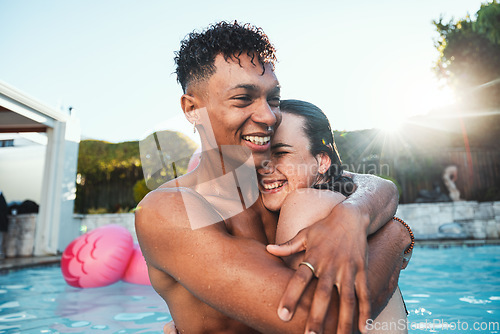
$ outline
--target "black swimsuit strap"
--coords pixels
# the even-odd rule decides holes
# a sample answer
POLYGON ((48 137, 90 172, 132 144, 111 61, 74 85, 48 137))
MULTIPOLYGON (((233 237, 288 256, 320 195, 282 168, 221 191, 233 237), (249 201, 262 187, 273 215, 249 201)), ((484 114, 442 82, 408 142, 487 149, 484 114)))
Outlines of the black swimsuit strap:
POLYGON ((401 290, 399 288, 400 295, 405 309, 406 315, 409 315, 409 313, 406 306, 401 290))

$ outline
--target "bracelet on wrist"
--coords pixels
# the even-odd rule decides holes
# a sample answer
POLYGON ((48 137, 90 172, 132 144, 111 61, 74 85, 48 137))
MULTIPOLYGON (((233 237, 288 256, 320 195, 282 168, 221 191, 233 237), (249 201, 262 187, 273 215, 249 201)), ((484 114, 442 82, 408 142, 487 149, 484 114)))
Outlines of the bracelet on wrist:
POLYGON ((397 217, 393 217, 393 219, 399 222, 404 226, 405 226, 409 233, 411 240, 411 242, 407 249, 405 250, 404 254, 407 254, 412 251, 413 248, 415 243, 414 236, 414 235, 409 225, 401 219, 397 217))

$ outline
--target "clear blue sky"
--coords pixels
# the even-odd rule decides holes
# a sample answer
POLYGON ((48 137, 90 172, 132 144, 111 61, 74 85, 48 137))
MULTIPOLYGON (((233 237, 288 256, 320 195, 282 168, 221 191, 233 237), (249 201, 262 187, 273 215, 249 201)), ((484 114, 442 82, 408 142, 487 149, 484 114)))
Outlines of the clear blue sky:
POLYGON ((0 0, 0 79, 51 106, 73 106, 81 120, 83 137, 115 142, 142 139, 154 129, 180 127, 181 112, 179 102, 182 91, 175 81, 173 55, 183 37, 191 31, 223 19, 249 22, 262 27, 278 50, 277 74, 283 89, 283 98, 299 98, 315 103, 327 113, 334 129, 350 130, 391 125, 393 120, 428 111, 448 100, 446 93, 441 94, 431 69, 438 55, 432 44, 437 35, 431 22, 442 14, 447 18, 474 15, 483 0, 367 1, 268 1, 164 1, 92 0, 78 1, 0 0))

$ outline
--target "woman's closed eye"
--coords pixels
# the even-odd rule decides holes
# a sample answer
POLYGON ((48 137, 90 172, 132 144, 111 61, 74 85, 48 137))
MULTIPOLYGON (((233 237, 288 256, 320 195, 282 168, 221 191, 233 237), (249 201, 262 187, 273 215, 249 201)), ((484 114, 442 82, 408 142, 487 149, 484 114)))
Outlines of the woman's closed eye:
POLYGON ((272 155, 275 157, 278 157, 276 158, 282 157, 289 153, 288 151, 274 151, 273 153, 272 151, 272 155))
POLYGON ((280 96, 274 96, 267 99, 268 103, 271 107, 277 107, 277 109, 280 105, 281 100, 280 96))

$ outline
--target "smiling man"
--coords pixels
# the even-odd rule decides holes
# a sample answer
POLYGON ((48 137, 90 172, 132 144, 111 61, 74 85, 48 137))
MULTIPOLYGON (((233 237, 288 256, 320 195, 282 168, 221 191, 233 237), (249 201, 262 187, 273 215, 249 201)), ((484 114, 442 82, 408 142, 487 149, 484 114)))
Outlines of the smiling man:
POLYGON ((192 33, 184 40, 176 58, 178 79, 184 91, 181 100, 182 109, 201 137, 202 151, 200 164, 193 172, 171 181, 146 196, 136 210, 136 230, 142 250, 147 262, 152 285, 167 303, 178 330, 187 333, 287 333, 352 332, 354 326, 362 328, 366 319, 370 318, 370 305, 375 316, 389 299, 395 289, 403 252, 410 242, 404 227, 389 223, 397 204, 397 196, 391 183, 368 176, 353 176, 358 188, 354 194, 334 209, 329 217, 310 226, 283 247, 266 250, 266 245, 274 243, 276 230, 276 216, 265 208, 258 192, 255 168, 261 166, 269 157, 270 139, 280 122, 280 86, 274 72, 275 50, 261 30, 252 26, 221 22, 200 33, 192 33), (297 271, 288 268, 279 257, 305 249, 305 260, 310 266, 300 266, 297 271), (376 234, 367 243, 367 235, 378 230, 376 234), (352 320, 359 309, 359 324, 352 320))

